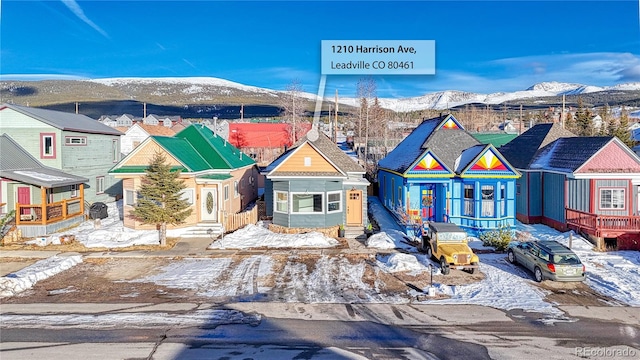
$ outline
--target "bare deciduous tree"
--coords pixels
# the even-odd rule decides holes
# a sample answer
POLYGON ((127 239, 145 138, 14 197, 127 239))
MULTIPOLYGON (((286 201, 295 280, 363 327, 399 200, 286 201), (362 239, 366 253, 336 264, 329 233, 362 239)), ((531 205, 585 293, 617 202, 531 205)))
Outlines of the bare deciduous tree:
POLYGON ((301 122, 304 115, 305 103, 301 96, 302 90, 302 84, 295 78, 286 88, 285 95, 281 97, 280 106, 282 107, 283 111, 282 115, 287 123, 291 124, 291 130, 290 135, 292 144, 297 141, 302 129, 301 122))

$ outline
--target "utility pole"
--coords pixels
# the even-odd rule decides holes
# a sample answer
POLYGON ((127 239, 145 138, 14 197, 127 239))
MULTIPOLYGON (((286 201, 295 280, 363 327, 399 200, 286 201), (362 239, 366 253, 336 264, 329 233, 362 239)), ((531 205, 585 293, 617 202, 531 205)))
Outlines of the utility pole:
POLYGON ((333 136, 333 142, 336 143, 337 143, 337 137, 338 117, 338 91, 336 88, 335 97, 335 115, 334 119, 333 136))
POLYGON ((523 107, 521 103, 520 105, 520 119, 519 130, 519 134, 522 134, 522 128, 524 119, 523 118, 523 107))
POLYGON ((143 118, 146 118, 147 114, 146 103, 145 101, 143 104, 143 118))
POLYGON ((77 102, 75 102, 75 114, 78 114, 79 112, 79 103, 77 102))
POLYGON ((565 128, 565 123, 564 119, 565 111, 565 96, 563 93, 562 106, 562 110, 560 118, 560 123, 561 121, 562 128, 565 128))
POLYGON ((240 113, 240 119, 242 123, 243 120, 243 115, 244 113, 243 104, 241 104, 240 113))

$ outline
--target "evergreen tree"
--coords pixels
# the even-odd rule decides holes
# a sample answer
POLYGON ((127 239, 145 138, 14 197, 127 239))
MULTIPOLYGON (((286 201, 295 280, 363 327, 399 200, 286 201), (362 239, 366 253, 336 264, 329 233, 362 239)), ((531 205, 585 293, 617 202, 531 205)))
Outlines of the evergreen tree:
POLYGON ((565 127, 565 129, 575 134, 577 133, 577 127, 576 122, 573 116, 569 111, 566 115, 564 127, 565 127))
POLYGON ((575 114, 576 128, 576 134, 579 136, 593 136, 593 126, 592 121, 593 115, 590 109, 585 106, 581 98, 578 98, 578 109, 575 114))
POLYGON ((631 132, 629 130, 629 122, 628 115, 627 111, 623 107, 618 126, 614 133, 612 135, 617 137, 624 143, 631 148, 634 146, 634 142, 631 136, 631 132))
POLYGON ((185 199, 181 199, 181 191, 186 188, 184 181, 179 179, 180 171, 171 171, 171 166, 167 163, 166 158, 162 153, 156 152, 142 180, 141 186, 138 192, 140 197, 137 204, 132 212, 132 216, 137 220, 145 224, 154 224, 158 226, 159 230, 160 245, 166 245, 166 230, 167 224, 176 225, 182 223, 191 214, 192 210, 189 204, 185 199))

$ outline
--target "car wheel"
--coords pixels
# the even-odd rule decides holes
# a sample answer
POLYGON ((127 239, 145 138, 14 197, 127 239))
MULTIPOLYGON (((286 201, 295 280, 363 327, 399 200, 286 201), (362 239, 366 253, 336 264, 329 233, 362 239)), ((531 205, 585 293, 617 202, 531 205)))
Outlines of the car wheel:
POLYGON ((508 254, 508 261, 513 264, 517 264, 517 261, 514 252, 511 250, 509 250, 507 256, 508 254))
POLYGON ((539 282, 543 281, 543 276, 541 271, 539 267, 536 266, 534 270, 534 277, 537 282, 539 282))
POLYGON ((469 273, 472 274, 474 274, 478 272, 479 271, 478 264, 477 262, 473 262, 470 264, 476 267, 474 267, 469 269, 469 273))
POLYGON ((432 259, 433 255, 432 250, 430 245, 427 245, 427 255, 428 259, 432 259))
POLYGON ((450 269, 444 257, 443 257, 440 259, 440 263, 441 271, 443 275, 447 275, 450 273, 450 269))

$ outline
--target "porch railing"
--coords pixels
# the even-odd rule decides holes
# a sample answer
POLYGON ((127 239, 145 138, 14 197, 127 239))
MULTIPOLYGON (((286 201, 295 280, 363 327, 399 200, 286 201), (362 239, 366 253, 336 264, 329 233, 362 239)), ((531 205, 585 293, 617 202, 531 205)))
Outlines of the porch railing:
POLYGON ((34 204, 22 204, 16 203, 16 225, 33 225, 40 224, 44 225, 68 219, 75 216, 82 215, 81 198, 75 198, 71 199, 67 199, 57 202, 46 204, 32 205, 34 204))
POLYGON ((568 225, 576 228, 580 231, 584 231, 590 234, 600 237, 601 234, 606 231, 636 231, 640 230, 640 216, 624 216, 600 215, 566 208, 566 221, 568 225))

